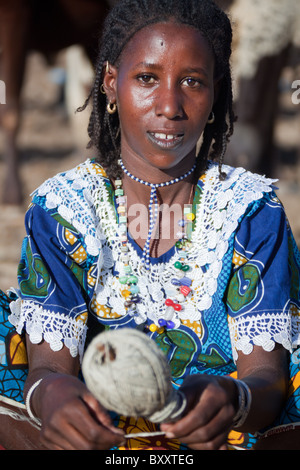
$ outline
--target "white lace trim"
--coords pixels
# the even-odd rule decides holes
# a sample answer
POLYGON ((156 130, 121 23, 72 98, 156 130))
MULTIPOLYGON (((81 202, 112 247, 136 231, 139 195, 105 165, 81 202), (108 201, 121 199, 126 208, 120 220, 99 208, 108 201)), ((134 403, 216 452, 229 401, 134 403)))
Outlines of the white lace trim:
MULTIPOLYGON (((203 312, 211 307, 213 295, 217 292, 218 280, 223 264, 223 258, 229 247, 228 241, 238 225, 240 217, 244 214, 250 203, 263 197, 263 194, 272 190, 271 184, 275 181, 248 173, 243 169, 224 168, 228 176, 225 182, 219 180, 218 166, 212 163, 206 174, 201 201, 197 209, 195 227, 192 236, 192 246, 188 252, 188 262, 190 269, 187 275, 193 280, 191 288, 194 295, 187 296, 183 309, 177 314, 180 320, 196 321, 201 319, 203 312)), ((97 205, 97 212, 103 234, 104 243, 101 270, 101 280, 96 287, 95 292, 97 302, 102 305, 108 305, 121 316, 127 315, 118 279, 113 274, 111 268, 114 263, 116 271, 121 272, 121 246, 120 239, 116 235, 118 231, 118 226, 110 205, 108 201, 107 189, 103 180, 93 194, 95 201, 99 201, 97 205)), ((173 265, 180 257, 176 252, 168 262, 151 265, 150 273, 145 269, 141 258, 133 247, 129 244, 130 263, 133 273, 138 276, 138 283, 142 300, 137 306, 139 315, 135 320, 140 324, 148 318, 155 322, 162 316, 165 310, 165 291, 168 296, 175 288, 170 281, 178 276, 178 271, 173 265)))
POLYGON ((64 344, 70 351, 71 356, 75 357, 79 354, 82 359, 87 328, 85 324, 80 320, 73 319, 67 315, 44 309, 42 306, 30 301, 18 299, 10 303, 11 314, 8 319, 15 327, 17 332, 21 334, 24 327, 26 324, 26 330, 32 343, 37 344, 41 343, 43 339, 48 343, 53 351, 60 351, 64 344))
POLYGON ((93 209, 93 203, 92 192, 102 178, 99 176, 99 172, 96 165, 92 165, 92 161, 88 160, 76 168, 56 176, 44 182, 32 195, 45 196, 45 204, 47 209, 56 209, 63 219, 68 222, 83 235, 86 246, 87 253, 93 256, 98 256, 101 246, 101 235, 96 231, 97 226, 96 215, 93 209))
POLYGON ((272 351, 276 343, 281 345, 290 352, 300 344, 300 318, 291 314, 291 312, 284 312, 280 311, 271 313, 262 312, 255 316, 240 316, 235 319, 228 317, 228 321, 231 340, 233 347, 233 358, 236 362, 239 350, 244 354, 249 355, 253 350, 254 346, 260 346, 266 351, 272 351))

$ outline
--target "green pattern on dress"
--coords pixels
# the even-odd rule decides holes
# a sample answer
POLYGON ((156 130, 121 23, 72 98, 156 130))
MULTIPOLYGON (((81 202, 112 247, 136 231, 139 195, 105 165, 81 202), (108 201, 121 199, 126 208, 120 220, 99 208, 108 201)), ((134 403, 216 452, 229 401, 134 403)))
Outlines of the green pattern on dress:
POLYGON ((235 273, 231 280, 228 291, 227 304, 229 305, 233 312, 237 312, 247 305, 248 305, 256 298, 257 294, 257 288, 260 278, 260 274, 258 268, 254 265, 248 262, 248 263, 238 269, 235 273))
POLYGON ((50 280, 50 277, 46 267, 41 258, 41 257, 36 254, 33 256, 28 238, 23 242, 26 243, 25 253, 26 255, 26 261, 23 257, 19 265, 18 272, 18 276, 20 280, 20 286, 24 295, 35 296, 41 298, 46 298, 48 295, 48 288, 50 280))

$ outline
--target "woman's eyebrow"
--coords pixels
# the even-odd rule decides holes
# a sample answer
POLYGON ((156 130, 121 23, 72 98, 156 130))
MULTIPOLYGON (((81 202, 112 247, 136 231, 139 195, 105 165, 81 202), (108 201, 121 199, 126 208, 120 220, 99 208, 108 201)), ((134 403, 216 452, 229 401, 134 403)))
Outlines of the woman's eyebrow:
POLYGON ((132 68, 135 69, 136 69, 141 67, 149 69, 155 69, 160 70, 164 67, 162 65, 143 61, 137 64, 132 68))
MULTIPOLYGON (((148 62, 143 61, 133 66, 134 71, 136 69, 142 68, 156 70, 162 70, 164 66, 159 64, 148 62)), ((202 74, 208 77, 208 73, 204 68, 200 67, 189 67, 185 69, 184 68, 184 73, 193 73, 202 74)))
POLYGON ((202 74, 206 76, 207 77, 208 77, 208 73, 204 68, 200 67, 191 67, 186 69, 186 73, 196 73, 201 75, 202 74))

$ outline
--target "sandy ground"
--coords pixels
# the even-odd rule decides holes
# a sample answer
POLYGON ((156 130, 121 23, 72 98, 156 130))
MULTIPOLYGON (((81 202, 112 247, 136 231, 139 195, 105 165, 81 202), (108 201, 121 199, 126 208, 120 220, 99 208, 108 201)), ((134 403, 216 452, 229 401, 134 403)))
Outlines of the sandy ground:
MULTIPOLYGON (((24 92, 24 113, 22 126, 19 138, 19 144, 21 151, 21 168, 24 190, 27 197, 23 207, 0 206, 0 225, 1 229, 0 252, 0 288, 5 291, 12 286, 16 286, 16 274, 24 231, 24 216, 29 200, 29 194, 47 178, 59 172, 72 167, 87 158, 88 153, 84 148, 83 142, 88 141, 85 134, 78 139, 77 130, 75 133, 64 108, 57 105, 59 94, 59 87, 49 80, 49 70, 40 56, 34 54, 30 59, 24 92)), ((298 244, 300 245, 300 158, 292 164, 283 164, 277 169, 280 179, 278 194, 284 205, 298 244)), ((299 143, 300 149, 300 123, 299 116, 293 119, 281 118, 278 123, 276 136, 280 143, 295 141, 299 143)), ((0 130, 0 186, 3 179, 3 159, 1 150, 3 146, 3 136, 0 130)))

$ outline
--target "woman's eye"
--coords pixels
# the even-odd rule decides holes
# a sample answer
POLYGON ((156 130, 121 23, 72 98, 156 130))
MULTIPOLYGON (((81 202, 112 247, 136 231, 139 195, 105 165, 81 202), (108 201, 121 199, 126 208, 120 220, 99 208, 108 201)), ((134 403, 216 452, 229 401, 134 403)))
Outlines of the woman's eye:
POLYGON ((186 86, 187 86, 191 88, 197 88, 202 86, 200 85, 202 85, 200 80, 195 78, 189 77, 187 78, 186 78, 181 82, 186 86))
POLYGON ((138 78, 138 80, 144 84, 151 84, 155 83, 155 78, 153 76, 149 75, 145 75, 147 74, 143 75, 140 75, 138 78))

